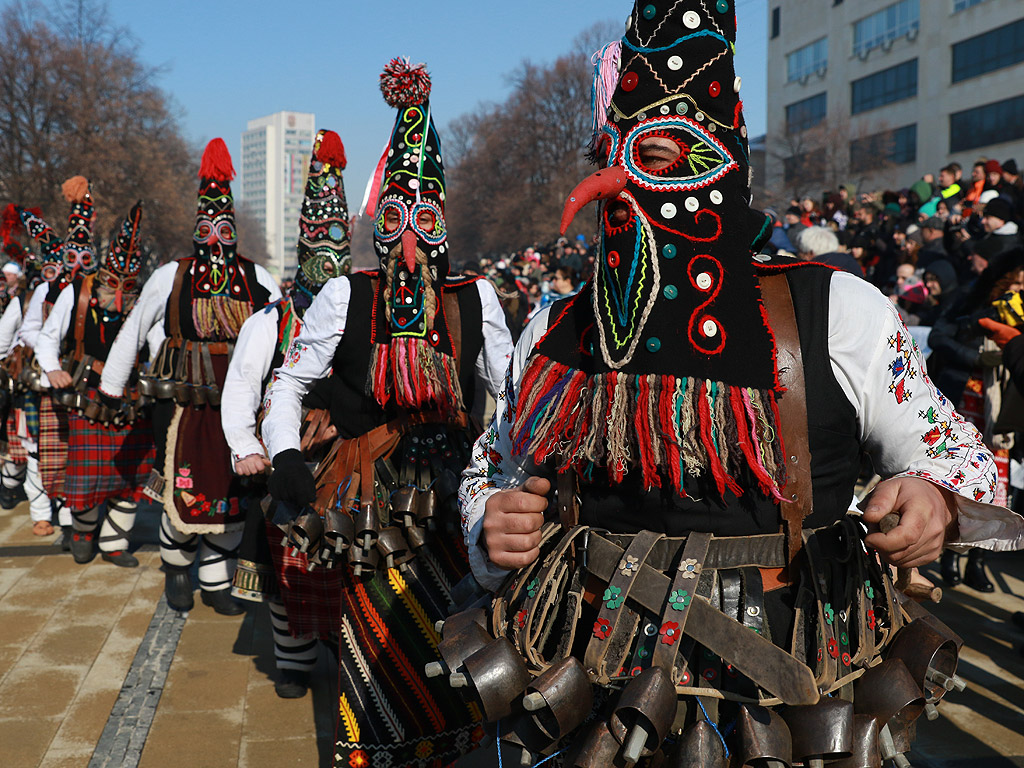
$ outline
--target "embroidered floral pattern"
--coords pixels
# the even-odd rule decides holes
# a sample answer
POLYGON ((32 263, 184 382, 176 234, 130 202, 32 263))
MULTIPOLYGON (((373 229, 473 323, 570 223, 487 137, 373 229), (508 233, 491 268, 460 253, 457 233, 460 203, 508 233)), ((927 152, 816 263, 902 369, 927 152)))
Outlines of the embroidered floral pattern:
POLYGON ((826 603, 823 610, 824 616, 827 623, 831 625, 834 621, 835 616, 835 612, 830 603, 826 603))
POLYGON ((522 629, 525 626, 527 614, 527 610, 523 609, 516 614, 515 619, 516 625, 518 629, 522 629))
POLYGON ((834 638, 829 638, 827 645, 827 649, 829 654, 833 659, 838 658, 839 654, 838 645, 834 638))
POLYGON ((865 580, 865 593, 868 599, 874 599, 875 595, 875 592, 870 580, 865 580))

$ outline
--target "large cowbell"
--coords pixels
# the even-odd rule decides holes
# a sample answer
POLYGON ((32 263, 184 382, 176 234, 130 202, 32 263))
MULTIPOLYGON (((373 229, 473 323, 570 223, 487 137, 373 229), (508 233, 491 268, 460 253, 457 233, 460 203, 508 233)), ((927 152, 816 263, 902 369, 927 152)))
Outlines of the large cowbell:
POLYGON ((623 42, 618 79, 605 124, 594 143, 605 169, 584 181, 570 197, 563 225, 586 203, 600 199, 600 250, 592 294, 596 331, 586 348, 593 349, 595 369, 686 376, 763 389, 775 387, 774 348, 760 305, 760 294, 751 263, 752 249, 771 233, 766 216, 750 208, 748 143, 734 67, 735 18, 731 0, 680 0, 676 2, 636 2, 623 42))
POLYGON ((444 218, 445 184, 443 164, 439 139, 430 116, 429 102, 400 108, 386 157, 380 197, 376 210, 374 238, 382 276, 392 289, 388 299, 390 314, 390 335, 425 339, 436 345, 439 338, 428 338, 428 334, 438 335, 432 326, 428 297, 439 294, 449 270, 447 235, 444 218))

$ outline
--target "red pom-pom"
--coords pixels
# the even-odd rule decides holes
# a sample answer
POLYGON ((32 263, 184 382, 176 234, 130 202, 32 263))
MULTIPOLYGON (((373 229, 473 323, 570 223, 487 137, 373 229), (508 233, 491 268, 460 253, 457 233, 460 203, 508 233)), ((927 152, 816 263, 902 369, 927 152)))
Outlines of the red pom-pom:
POLYGON ((317 152, 317 159, 322 162, 330 165, 340 170, 344 170, 347 164, 347 159, 342 141, 337 133, 333 131, 327 130, 322 137, 317 152))
POLYGON ((199 178, 225 182, 229 182, 235 178, 235 172, 230 154, 226 145, 222 138, 215 138, 209 142, 204 152, 199 173, 199 178))
POLYGON ((389 106, 396 108, 405 108, 424 104, 430 96, 431 81, 424 64, 413 66, 407 58, 394 58, 386 65, 380 77, 380 88, 386 102, 389 106))
POLYGON ((22 265, 24 265, 26 260, 27 254, 24 248, 18 242, 12 242, 4 246, 3 251, 8 257, 22 265))
POLYGON ((13 236, 20 234, 25 230, 19 214, 18 207, 11 202, 3 211, 0 221, 0 238, 2 238, 3 245, 6 246, 10 243, 13 236))
POLYGON ((64 182, 62 186, 62 193, 67 202, 72 203, 83 203, 89 193, 89 183, 87 178, 79 175, 71 178, 64 182))

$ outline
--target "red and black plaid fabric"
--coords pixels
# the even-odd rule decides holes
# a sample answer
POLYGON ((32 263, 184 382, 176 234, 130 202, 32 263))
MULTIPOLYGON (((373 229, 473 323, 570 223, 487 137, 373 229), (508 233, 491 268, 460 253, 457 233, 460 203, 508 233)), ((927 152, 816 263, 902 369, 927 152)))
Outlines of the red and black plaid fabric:
POLYGON ((68 415, 66 409, 54 403, 49 394, 42 394, 40 398, 39 411, 39 467, 42 485, 50 499, 63 498, 65 474, 68 451, 68 415))
POLYGON ((23 446, 22 441, 17 432, 17 411, 12 408, 7 417, 7 441, 8 448, 6 453, 0 458, 18 464, 26 464, 28 455, 23 446))
POLYGON ((155 447, 152 427, 150 421, 140 419, 125 428, 106 427, 89 421, 77 413, 68 413, 69 432, 68 455, 64 485, 64 500, 66 506, 75 511, 89 509, 111 497, 141 499, 141 491, 155 460, 155 447))
POLYGON ((282 599, 286 607, 290 632, 295 637, 315 635, 326 639, 331 632, 337 632, 340 624, 340 610, 343 568, 348 568, 347 564, 333 569, 318 568, 312 571, 307 570, 308 561, 305 554, 291 555, 292 550, 282 547, 283 533, 278 527, 267 523, 267 534, 282 599))

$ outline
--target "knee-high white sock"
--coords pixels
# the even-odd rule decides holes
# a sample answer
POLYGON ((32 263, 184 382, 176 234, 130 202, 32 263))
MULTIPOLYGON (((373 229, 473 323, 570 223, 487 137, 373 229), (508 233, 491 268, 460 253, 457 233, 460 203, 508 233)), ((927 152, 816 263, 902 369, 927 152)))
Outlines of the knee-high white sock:
POLYGON ((5 461, 0 468, 0 480, 5 488, 10 489, 15 489, 22 485, 25 481, 26 473, 26 465, 16 463, 12 461, 5 461))
POLYGON ((29 502, 31 519, 35 522, 43 520, 50 521, 52 516, 52 510, 50 500, 43 489, 38 466, 38 455, 29 452, 26 467, 25 489, 29 502))
POLYGON ((73 527, 76 532, 92 532, 97 528, 102 504, 85 510, 76 510, 71 512, 73 520, 73 527))
POLYGON ((160 531, 160 547, 161 559, 165 564, 174 568, 188 568, 195 560, 199 544, 199 535, 182 533, 175 528, 166 512, 162 515, 160 531))
POLYGON ((201 588, 205 591, 212 592, 230 587, 236 565, 237 550, 242 538, 242 531, 233 531, 228 533, 203 535, 200 550, 200 564, 198 573, 201 588))

